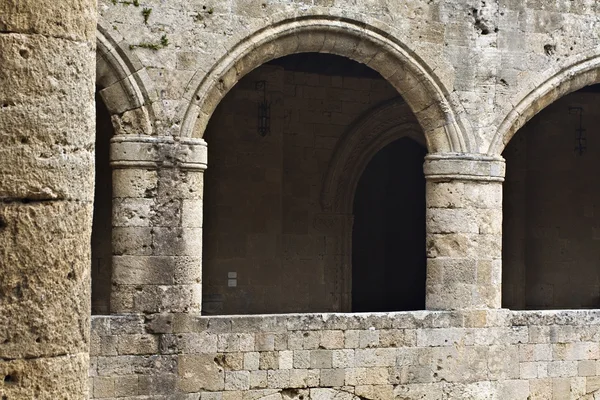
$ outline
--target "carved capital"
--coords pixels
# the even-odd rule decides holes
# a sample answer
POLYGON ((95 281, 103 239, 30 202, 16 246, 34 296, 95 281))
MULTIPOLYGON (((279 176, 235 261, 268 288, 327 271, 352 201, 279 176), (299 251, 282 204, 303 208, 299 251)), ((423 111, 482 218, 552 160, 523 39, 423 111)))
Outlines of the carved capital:
POLYGON ((503 158, 499 156, 490 156, 479 154, 468 154, 447 153, 443 154, 431 154, 425 157, 424 171, 426 178, 430 181, 460 180, 467 181, 480 181, 503 182, 505 174, 505 162, 503 158))
POLYGON ((155 169, 160 167, 173 168, 179 168, 183 170, 205 170, 207 165, 207 146, 205 141, 201 139, 162 137, 134 136, 116 136, 111 141, 111 165, 115 168, 151 168, 155 169))

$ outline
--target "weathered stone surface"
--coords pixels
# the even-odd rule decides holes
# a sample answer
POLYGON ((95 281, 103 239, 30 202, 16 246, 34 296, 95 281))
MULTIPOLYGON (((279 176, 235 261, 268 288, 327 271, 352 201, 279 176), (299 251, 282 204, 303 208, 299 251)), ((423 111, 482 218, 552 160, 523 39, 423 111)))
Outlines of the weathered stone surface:
MULTIPOLYGON (((114 338, 115 347, 106 347, 93 364, 94 388, 103 394, 116 390, 118 380, 143 374, 144 385, 160 381, 174 390, 170 396, 193 393, 233 399, 272 396, 295 400, 300 394, 309 399, 353 393, 370 399, 385 400, 401 395, 409 399, 417 399, 424 395, 434 398, 489 398, 545 398, 545 393, 579 394, 591 393, 599 387, 594 370, 600 356, 596 342, 582 342, 579 337, 566 338, 573 331, 582 331, 596 311, 517 312, 503 310, 372 314, 359 325, 350 323, 356 316, 337 314, 338 326, 343 322, 353 328, 340 330, 348 340, 354 332, 358 341, 329 342, 332 349, 314 347, 308 350, 297 348, 294 337, 309 339, 311 335, 320 338, 337 336, 326 330, 294 330, 311 318, 311 329, 331 319, 333 315, 289 315, 287 332, 270 335, 252 328, 262 317, 195 317, 214 329, 188 333, 176 333, 185 327, 167 324, 174 333, 152 335, 162 336, 160 348, 169 356, 155 357, 146 355, 116 356, 116 343, 145 347, 146 340, 135 341, 148 335, 130 334, 140 325, 130 317, 127 321, 120 317, 94 317, 93 334, 101 338, 114 338), (111 321, 128 328, 117 334, 106 329, 106 319, 111 321), (415 338, 399 346, 388 341, 392 335, 415 338), (547 336, 530 335, 531 324, 548 330, 547 336), (279 348, 273 335, 284 335, 289 338, 279 348), (389 329, 389 320, 405 329, 389 329), (552 335, 558 335, 556 344, 540 343, 550 341, 552 335), (238 326, 237 332, 231 332, 231 326, 238 326), (361 336, 364 344, 358 348, 361 336)), ((158 321, 174 321, 184 314, 151 316, 151 325, 158 321)), ((264 330, 271 330, 269 318, 265 317, 264 330)), ((137 383, 129 382, 129 390, 138 390, 137 383)))
POLYGON ((92 0, 72 0, 57 2, 40 8, 39 4, 34 0, 19 1, 13 0, 7 0, 0 5, 0 31, 28 34, 35 34, 49 36, 76 41, 83 41, 94 42, 96 23, 97 18, 96 11, 96 2, 92 0))
POLYGON ((71 355, 45 358, 38 358, 8 361, 0 360, 0 374, 3 378, 0 384, 0 394, 6 399, 54 399, 59 398, 76 400, 87 398, 88 394, 87 379, 82 379, 87 375, 89 366, 89 357, 83 353, 71 355))
POLYGON ((183 393, 197 392, 205 390, 210 391, 216 391, 223 390, 225 386, 225 374, 223 369, 218 363, 218 359, 216 355, 207 354, 209 355, 183 356, 179 357, 178 372, 181 378, 179 382, 179 388, 183 393))
POLYGON ((38 35, 2 34, 0 38, 0 62, 3 66, 0 76, 3 88, 0 98, 0 130, 4 133, 0 138, 0 157, 3 161, 0 165, 0 195, 5 198, 25 198, 33 200, 60 199, 89 200, 93 194, 93 178, 94 110, 93 103, 81 104, 80 99, 93 99, 93 64, 90 60, 94 53, 91 45, 38 35))
MULTIPOLYGON (((157 144, 122 147, 114 164, 116 216, 113 242, 116 264, 113 312, 140 313, 95 320, 92 333, 91 396, 97 398, 146 397, 158 400, 333 400, 412 398, 449 399, 586 399, 598 396, 598 314, 593 312, 511 312, 499 310, 502 274, 502 150, 515 132, 536 113, 563 94, 598 82, 599 9, 595 1, 545 2, 300 1, 150 2, 139 7, 137 2, 100 0, 102 37, 116 47, 108 51, 122 68, 116 79, 99 78, 118 135, 135 137, 152 133, 157 144), (447 311, 340 316, 328 314, 218 318, 193 315, 201 309, 202 265, 215 264, 203 271, 210 313, 281 311, 334 311, 350 309, 349 282, 340 271, 349 270, 351 219, 324 227, 319 193, 324 171, 344 129, 326 131, 323 126, 349 127, 360 113, 395 93, 385 81, 313 74, 268 72, 277 82, 266 94, 273 106, 272 135, 255 136, 257 92, 254 77, 245 89, 242 78, 261 63, 293 52, 327 51, 369 64, 401 92, 423 130, 429 152, 451 160, 432 172, 428 162, 428 307, 447 311), (213 172, 224 186, 207 190, 207 205, 230 198, 215 233, 214 210, 203 203, 205 146, 186 142, 190 136, 202 137, 216 107, 236 84, 235 99, 253 106, 226 116, 236 140, 215 140, 213 172), (247 211, 238 207, 251 193, 263 196, 247 211), (248 162, 240 177, 227 169, 241 161, 248 162), (255 289, 261 302, 247 306, 249 288, 255 289), (310 124, 311 136, 295 130, 294 122, 310 124), (283 269, 294 285, 283 286, 276 276, 283 269), (233 307, 224 306, 233 290, 240 290, 233 307), (279 215, 265 224, 262 212, 279 215), (220 158, 227 147, 235 150, 234 156, 220 158), (284 152, 269 147, 281 143, 289 145, 284 152), (268 238, 263 231, 275 227, 278 233, 268 238), (203 238, 215 245, 202 252, 203 238), (253 138, 260 144, 259 151, 248 146, 253 138), (295 178, 303 190, 289 184, 295 178), (284 97, 295 100, 282 107, 284 97), (160 317, 142 315, 164 311, 160 317), (280 159, 281 170, 270 163, 280 159), (259 265, 263 274, 250 273, 259 265)), ((87 338, 87 262, 93 170, 93 46, 96 14, 94 0, 69 0, 40 5, 35 0, 6 0, 0 4, 0 201, 0 320, 0 358, 35 357, 1 362, 0 394, 5 398, 86 398, 81 372, 87 338), (63 368, 62 360, 76 360, 63 368)), ((598 229, 592 223, 586 234, 591 243, 584 251, 569 240, 585 230, 540 227, 529 234, 536 239, 555 237, 560 245, 544 245, 542 255, 545 276, 528 296, 546 308, 570 298, 577 305, 597 306, 597 272, 572 274, 573 248, 592 259, 598 229), (583 295, 555 288, 564 282, 586 289, 583 295)), ((587 219, 594 218, 594 205, 577 191, 577 209, 587 219)), ((518 225, 512 244, 524 242, 524 230, 518 225)), ((515 286, 511 295, 517 304, 526 292, 515 286)), ((517 245, 510 261, 517 261, 524 248, 517 245)), ((576 170, 585 179, 595 165, 576 170)), ((563 173, 566 166, 556 157, 556 173, 563 173)), ((524 281, 525 274, 517 271, 510 282, 524 281)))
POLYGON ((90 245, 94 183, 95 106, 93 97, 95 34, 97 9, 95 0, 62 1, 44 4, 38 2, 8 0, 0 4, 0 140, 0 377, 0 391, 3 400, 22 398, 55 399, 53 398, 78 399, 88 398, 90 290, 90 245))
POLYGON ((91 204, 74 202, 39 202, 26 204, 16 203, 0 203, 0 214, 4 226, 0 231, 0 257, 2 268, 0 283, 0 357, 7 358, 36 357, 78 353, 87 351, 90 308, 89 293, 89 247, 91 220, 91 204))

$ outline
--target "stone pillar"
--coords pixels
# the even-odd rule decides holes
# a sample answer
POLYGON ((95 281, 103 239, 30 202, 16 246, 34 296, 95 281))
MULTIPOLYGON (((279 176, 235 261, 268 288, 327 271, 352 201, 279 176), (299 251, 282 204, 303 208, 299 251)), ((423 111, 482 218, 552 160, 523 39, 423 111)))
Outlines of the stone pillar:
POLYGON ((87 399, 88 387, 90 310, 90 242, 92 222, 94 173, 95 111, 94 105, 96 0, 42 2, 41 1, 0 1, 0 394, 2 399, 87 399))
POLYGON ((113 168, 113 267, 111 305, 111 313, 201 312, 202 218, 203 173, 207 163, 207 145, 202 139, 176 139, 164 137, 117 136, 111 140, 111 164, 113 168))
POLYGON ((424 169, 427 180, 427 282, 426 307, 430 310, 483 309, 501 307, 501 294, 502 200, 502 186, 505 170, 504 160, 500 157, 494 158, 481 155, 433 154, 426 157, 424 169))

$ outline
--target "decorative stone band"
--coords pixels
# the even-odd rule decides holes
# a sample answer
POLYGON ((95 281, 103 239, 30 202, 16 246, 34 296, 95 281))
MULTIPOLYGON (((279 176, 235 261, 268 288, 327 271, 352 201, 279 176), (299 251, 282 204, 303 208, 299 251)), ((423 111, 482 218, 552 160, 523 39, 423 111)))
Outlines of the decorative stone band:
POLYGON ((426 155, 424 166, 424 171, 426 178, 430 181, 460 180, 465 181, 482 181, 503 182, 505 174, 505 162, 503 158, 499 156, 491 156, 479 154, 468 154, 444 153, 426 155))
POLYGON ((135 136, 115 136, 111 141, 111 166, 116 169, 137 168, 151 168, 155 169, 160 167, 177 168, 184 170, 205 170, 207 166, 207 145, 203 139, 163 137, 135 136))

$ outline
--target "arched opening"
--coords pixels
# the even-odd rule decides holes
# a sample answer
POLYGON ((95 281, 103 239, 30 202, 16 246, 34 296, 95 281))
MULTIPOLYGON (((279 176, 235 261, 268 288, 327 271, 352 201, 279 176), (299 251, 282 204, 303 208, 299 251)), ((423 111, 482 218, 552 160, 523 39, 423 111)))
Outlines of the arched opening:
POLYGON ((423 130, 427 140, 428 152, 474 152, 476 145, 470 123, 464 116, 460 100, 455 93, 447 90, 435 73, 404 44, 391 37, 385 32, 373 26, 348 19, 330 18, 326 16, 307 16, 302 18, 296 18, 265 27, 253 33, 227 51, 208 73, 204 70, 198 71, 191 81, 186 96, 191 102, 182 117, 181 133, 183 137, 202 138, 207 131, 207 126, 216 108, 234 85, 251 71, 272 60, 292 54, 311 53, 339 55, 364 64, 378 73, 403 96, 423 130))
POLYGON ((354 200, 354 222, 352 238, 352 310, 356 312, 400 311, 425 309, 426 258, 425 245, 425 178, 423 172, 423 166, 426 149, 420 144, 409 138, 402 138, 388 145, 379 151, 371 160, 359 181, 354 200))
MULTIPOLYGON (((203 313, 208 314, 238 314, 351 311, 341 298, 346 295, 343 270, 350 255, 352 205, 348 210, 323 205, 323 187, 342 141, 349 139, 347 133, 366 114, 398 97, 398 93, 381 75, 364 65, 340 56, 312 53, 303 53, 276 59, 252 71, 233 88, 218 106, 209 123, 204 137, 208 144, 210 164, 205 176, 203 275, 203 313), (269 106, 270 129, 266 133, 260 129, 261 104, 269 106)), ((389 126, 390 115, 376 115, 380 122, 372 124, 363 138, 352 137, 356 148, 350 151, 350 169, 364 168, 362 157, 352 158, 353 151, 365 152, 370 157, 391 142, 389 131, 400 137, 413 135, 417 119, 405 103, 388 110, 405 114, 396 120, 410 125, 405 134, 399 133, 395 123, 389 126)), ((337 167, 349 181, 346 185, 354 196, 353 172, 347 171, 343 161, 337 167)), ((408 139, 405 152, 417 145, 418 167, 422 176, 423 148, 408 139)), ((420 189, 424 198, 424 185, 420 189)))
POLYGON ((96 165, 94 207, 91 244, 92 258, 91 278, 92 284, 92 314, 108 314, 110 301, 112 265, 112 172, 110 164, 110 140, 114 134, 110 113, 98 93, 96 95, 96 130, 95 161, 96 165))
POLYGON ((520 129, 508 144, 503 154, 508 164, 504 192, 503 255, 503 307, 517 309, 571 309, 600 307, 600 245, 600 188, 592 179, 600 173, 600 145, 594 132, 600 123, 600 86, 592 85, 562 97, 545 108, 520 129))

